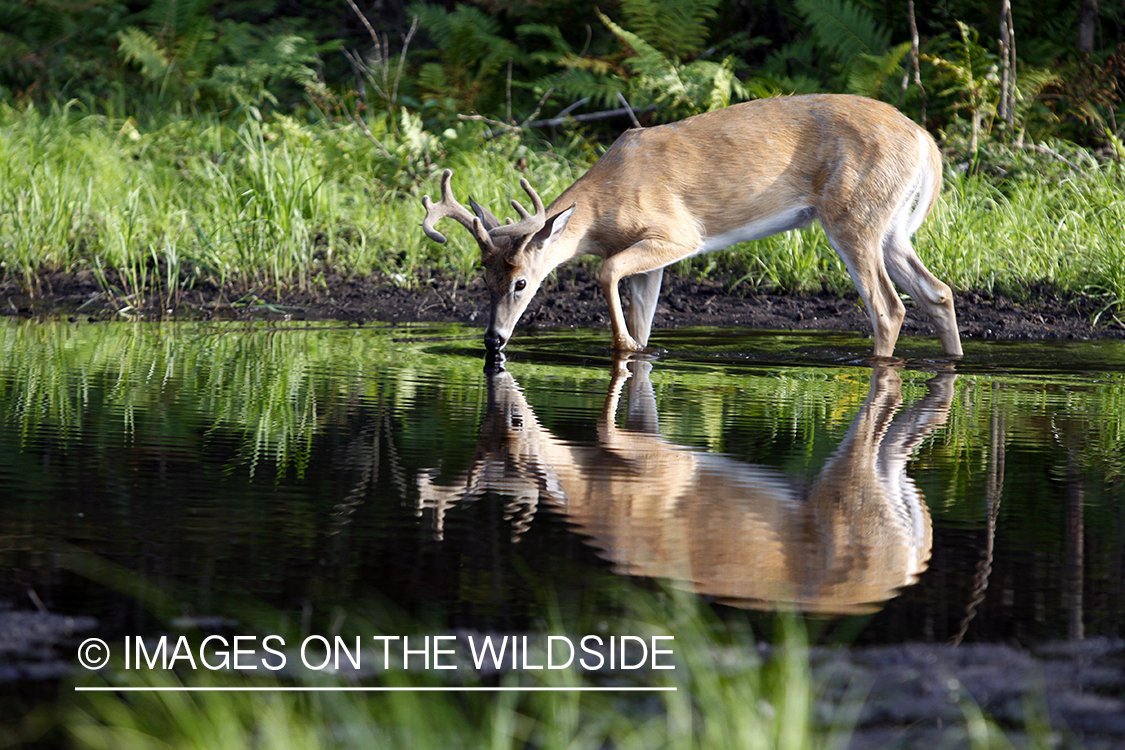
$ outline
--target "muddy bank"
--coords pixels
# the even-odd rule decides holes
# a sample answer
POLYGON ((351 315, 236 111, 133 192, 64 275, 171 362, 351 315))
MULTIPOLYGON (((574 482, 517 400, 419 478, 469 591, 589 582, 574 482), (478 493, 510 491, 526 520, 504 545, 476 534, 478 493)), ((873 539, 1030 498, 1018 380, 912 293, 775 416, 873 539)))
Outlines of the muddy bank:
MULTIPOLYGON (((431 278, 412 291, 377 276, 359 279, 331 278, 315 292, 282 294, 245 290, 193 289, 173 298, 145 300, 103 293, 91 274, 44 277, 39 296, 31 297, 12 283, 0 287, 0 314, 22 316, 52 315, 103 320, 129 315, 147 318, 234 319, 285 317, 295 319, 402 322, 456 322, 483 327, 487 317, 488 293, 479 274, 467 286, 447 278, 431 278)), ((870 330, 866 313, 853 290, 844 294, 794 295, 755 292, 745 284, 728 291, 725 279, 684 279, 670 274, 665 278, 653 329, 702 326, 772 330, 870 330)), ((1105 308, 1105 302, 1090 297, 1067 298, 1041 286, 1019 301, 981 291, 957 293, 958 324, 965 339, 1062 339, 1125 338, 1125 316, 1105 308)), ((583 266, 561 267, 536 296, 520 323, 521 328, 608 328, 607 306, 595 276, 583 266)), ((909 301, 903 335, 931 335, 932 327, 909 301)))

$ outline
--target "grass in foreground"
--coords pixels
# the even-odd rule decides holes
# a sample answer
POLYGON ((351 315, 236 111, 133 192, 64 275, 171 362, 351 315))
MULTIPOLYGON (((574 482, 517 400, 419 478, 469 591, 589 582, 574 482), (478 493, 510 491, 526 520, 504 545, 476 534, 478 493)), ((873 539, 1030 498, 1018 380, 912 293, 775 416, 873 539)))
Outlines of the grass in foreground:
MULTIPOLYGON (((632 685, 676 687, 676 692, 644 693, 515 692, 495 693, 408 692, 390 693, 171 692, 77 693, 60 714, 66 735, 75 747, 108 750, 252 748, 370 748, 591 748, 744 748, 748 750, 808 750, 846 747, 859 721, 868 685, 837 683, 830 688, 812 673, 804 628, 795 617, 780 617, 779 641, 768 658, 762 658, 748 632, 721 623, 685 595, 659 606, 646 599, 646 621, 615 625, 640 631, 675 634, 676 670, 640 676, 586 676, 572 671, 510 674, 500 680, 503 686, 570 688, 594 685, 632 685)), ((169 673, 117 670, 109 677, 111 685, 150 688, 354 684, 330 679, 255 681, 221 673, 183 678, 169 673)), ((1010 748, 1016 745, 964 694, 958 699, 964 719, 941 730, 941 747, 1010 748)), ((1052 731, 1039 714, 1029 714, 1026 726, 1010 728, 1032 747, 1052 747, 1052 731)), ((448 685, 427 674, 386 673, 369 684, 405 687, 448 685)), ((83 684, 105 684, 93 678, 83 684)))

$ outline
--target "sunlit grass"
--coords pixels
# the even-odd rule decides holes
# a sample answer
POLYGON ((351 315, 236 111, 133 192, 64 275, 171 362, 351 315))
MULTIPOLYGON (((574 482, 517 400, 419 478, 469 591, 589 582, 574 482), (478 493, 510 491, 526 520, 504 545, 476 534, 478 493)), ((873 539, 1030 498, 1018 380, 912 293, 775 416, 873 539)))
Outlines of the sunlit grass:
MULTIPOLYGON (((467 281, 479 264, 479 251, 467 233, 454 227, 447 245, 434 244, 420 233, 421 195, 438 192, 438 174, 447 165, 455 170, 454 189, 463 202, 470 194, 503 218, 511 198, 526 200, 517 182, 526 175, 548 201, 583 173, 598 153, 578 140, 541 148, 510 136, 485 140, 469 126, 435 136, 408 117, 396 135, 381 131, 382 149, 352 124, 299 122, 279 115, 269 122, 172 119, 142 131, 136 123, 61 111, 46 114, 4 106, 0 115, 0 274, 33 294, 41 293, 45 273, 90 271, 121 309, 144 305, 175 306, 185 290, 201 284, 271 295, 288 290, 313 292, 325 286, 328 275, 352 279, 377 273, 394 284, 413 286, 438 273, 467 281)), ((1125 299, 1125 171, 1111 163, 1073 175, 1037 174, 1003 184, 948 169, 943 198, 914 240, 920 254, 933 271, 957 289, 1000 291, 1018 295, 1044 283, 1067 295, 1095 295, 1109 308, 1125 299)), ((770 238, 688 261, 678 267, 682 273, 722 274, 731 284, 786 291, 849 290, 852 282, 819 228, 770 238)))
POLYGON ((1062 180, 1019 180, 1003 191, 978 177, 958 176, 947 179, 943 199, 919 232, 916 242, 919 252, 933 271, 956 288, 1019 293, 1030 285, 1042 282, 1059 290, 1103 296, 1107 302, 1125 300, 1125 246, 1122 228, 1125 217, 1125 194, 1120 168, 1110 165, 1062 180))

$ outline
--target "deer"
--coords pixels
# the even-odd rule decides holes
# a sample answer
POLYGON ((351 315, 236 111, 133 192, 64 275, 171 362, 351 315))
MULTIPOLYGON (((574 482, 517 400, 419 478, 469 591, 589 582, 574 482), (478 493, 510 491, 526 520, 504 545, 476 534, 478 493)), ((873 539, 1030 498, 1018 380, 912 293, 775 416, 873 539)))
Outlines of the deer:
POLYGON ((744 608, 794 607, 808 613, 851 614, 870 612, 917 581, 928 565, 933 543, 932 521, 925 498, 906 470, 912 454, 924 439, 948 420, 957 375, 951 370, 936 372, 920 399, 904 409, 901 377, 888 363, 873 363, 868 394, 837 447, 814 476, 793 474, 725 455, 679 445, 661 435, 650 360, 616 361, 595 434, 587 443, 563 440, 541 423, 513 375, 501 366, 486 372, 488 400, 472 465, 448 484, 438 484, 439 469, 422 469, 417 475, 416 515, 429 511, 435 538, 443 539, 445 515, 459 503, 471 502, 490 492, 508 498, 504 511, 516 543, 544 510, 565 518, 576 534, 620 574, 665 579, 689 591, 744 608), (616 417, 623 394, 628 395, 623 427, 616 417))
POLYGON ((888 104, 860 96, 829 94, 779 97, 740 103, 668 124, 625 131, 587 172, 547 206, 525 177, 519 183, 532 202, 533 212, 511 200, 520 220, 504 222, 470 198, 471 212, 456 200, 451 189, 452 170, 443 170, 439 203, 424 195, 423 233, 442 244, 447 238, 433 227, 439 219, 452 218, 467 228, 480 247, 491 312, 483 341, 489 351, 501 351, 546 276, 563 262, 585 254, 603 258, 599 279, 607 301, 615 351, 641 351, 648 345, 665 267, 680 260, 820 222, 831 245, 844 262, 870 318, 875 358, 892 357, 906 310, 893 285, 907 292, 933 324, 947 357, 962 356, 952 291, 921 262, 910 239, 933 208, 942 184, 942 156, 931 134, 888 104), (619 282, 627 277, 631 293, 628 318, 623 310, 619 282))

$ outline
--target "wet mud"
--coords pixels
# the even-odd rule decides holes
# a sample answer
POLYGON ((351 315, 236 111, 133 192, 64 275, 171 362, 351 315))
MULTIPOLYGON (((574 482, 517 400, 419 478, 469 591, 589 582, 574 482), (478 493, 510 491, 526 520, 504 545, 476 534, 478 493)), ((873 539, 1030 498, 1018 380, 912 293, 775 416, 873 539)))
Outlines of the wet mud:
MULTIPOLYGON (((19 316, 57 315, 92 320, 116 319, 123 316, 153 319, 236 319, 283 318, 355 322, 454 322, 483 327, 487 320, 488 291, 479 275, 466 284, 452 278, 432 277, 409 289, 381 277, 321 279, 312 291, 277 294, 265 290, 198 288, 170 297, 149 294, 145 299, 104 293, 91 274, 45 276, 35 297, 11 283, 0 286, 0 315, 19 316)), ((854 291, 808 295, 765 293, 718 278, 686 278, 667 274, 654 321, 654 330, 699 326, 769 330, 825 330, 870 331, 867 313, 854 291)), ((956 304, 961 335, 967 339, 1060 339, 1125 338, 1125 315, 1097 297, 1066 297, 1046 286, 1032 287, 1020 299, 980 290, 957 292, 956 304)), ((606 303, 595 274, 581 265, 560 268, 544 285, 520 321, 520 329, 608 328, 606 303)), ((908 299, 907 312, 902 335, 931 335, 934 329, 908 299)))

